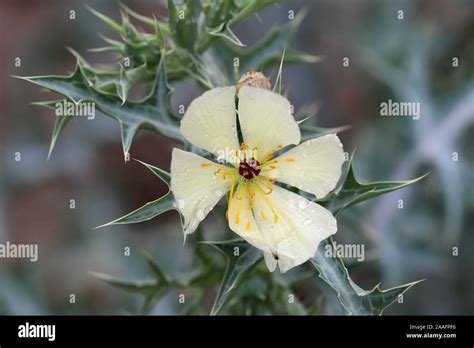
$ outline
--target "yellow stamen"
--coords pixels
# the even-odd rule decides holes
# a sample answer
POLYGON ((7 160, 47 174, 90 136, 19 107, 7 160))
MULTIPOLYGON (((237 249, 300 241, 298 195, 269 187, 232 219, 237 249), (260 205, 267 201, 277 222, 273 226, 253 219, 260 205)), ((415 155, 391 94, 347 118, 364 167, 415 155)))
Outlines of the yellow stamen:
POLYGON ((264 163, 269 160, 273 157, 273 153, 283 148, 283 145, 278 145, 278 146, 274 148, 267 152, 261 160, 261 161, 259 162, 264 163))
MULTIPOLYGON (((277 223, 279 219, 278 215, 273 206, 270 200, 267 196, 267 194, 257 183, 256 185, 257 189, 263 194, 262 196, 267 204, 274 215, 274 222, 277 223)), ((267 219, 263 217, 263 216, 261 217, 265 219, 267 219)))
POLYGON ((270 165, 269 168, 263 169, 262 168, 261 173, 271 171, 276 169, 276 167, 272 165, 270 165))
MULTIPOLYGON (((257 204, 258 209, 259 209, 260 214, 263 220, 266 220, 266 216, 264 212, 263 211, 262 203, 261 202, 258 195, 256 193, 258 192, 254 191, 254 200, 257 204)), ((252 186, 255 187, 255 184, 252 186)))
POLYGON ((235 184, 235 178, 232 178, 230 182, 230 191, 228 203, 228 207, 226 213, 226 219, 228 219, 228 214, 231 207, 231 206, 233 199, 234 190, 235 184))
POLYGON ((240 183, 237 190, 236 197, 238 201, 238 205, 237 210, 235 217, 235 223, 238 224, 239 224, 240 220, 240 212, 242 205, 242 201, 243 195, 241 196, 240 197, 241 189, 245 190, 244 185, 247 185, 247 183, 240 183))
POLYGON ((213 165, 212 163, 201 163, 201 167, 209 167, 213 165))
POLYGON ((267 195, 272 193, 273 190, 270 183, 265 181, 264 182, 264 177, 258 177, 257 182, 256 180, 255 184, 263 193, 267 195), (268 192, 266 192, 258 185, 261 184, 266 188, 268 189, 268 192))
POLYGON ((265 162, 262 166, 265 167, 265 166, 277 163, 279 163, 279 160, 277 159, 273 159, 273 160, 265 162))

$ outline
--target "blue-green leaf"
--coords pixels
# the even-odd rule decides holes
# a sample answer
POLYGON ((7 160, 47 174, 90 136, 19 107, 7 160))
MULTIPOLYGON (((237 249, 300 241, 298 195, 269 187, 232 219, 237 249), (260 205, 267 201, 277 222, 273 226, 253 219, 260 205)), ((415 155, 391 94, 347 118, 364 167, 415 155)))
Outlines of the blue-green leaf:
POLYGON ((97 109, 104 114, 117 120, 121 128, 123 150, 124 154, 128 154, 134 136, 139 129, 146 128, 161 133, 165 135, 182 141, 183 137, 179 131, 179 121, 171 112, 169 101, 171 90, 167 83, 166 77, 166 73, 163 62, 157 67, 156 76, 152 91, 146 98, 140 101, 128 101, 124 102, 115 96, 99 93, 90 87, 79 60, 75 72, 69 76, 47 76, 19 77, 60 94, 76 104, 84 102, 94 102, 97 109))
POLYGON ((198 32, 197 27, 198 9, 199 1, 169 0, 168 1, 168 7, 169 25, 172 37, 176 45, 182 48, 189 50, 190 52, 194 52, 194 47, 197 41, 197 36, 198 32))
POLYGON ((108 284, 130 293, 135 293, 140 294, 144 297, 144 301, 142 311, 145 314, 149 313, 158 300, 170 289, 172 285, 179 285, 167 276, 161 269, 161 268, 147 252, 143 252, 144 256, 149 267, 153 275, 153 279, 151 280, 137 281, 127 280, 101 273, 91 272, 93 276, 108 283, 108 284))
POLYGON ((136 161, 147 167, 148 169, 158 177, 169 187, 170 187, 171 178, 170 173, 167 172, 159 168, 141 161, 136 159, 134 160, 136 161))
POLYGON ((208 34, 215 36, 222 37, 224 38, 233 44, 237 45, 238 46, 245 46, 230 28, 226 23, 221 23, 220 25, 215 28, 210 28, 207 30, 208 34))
POLYGON ((328 238, 321 243, 315 256, 309 262, 319 273, 319 277, 325 282, 334 290, 344 312, 349 315, 381 315, 385 309, 397 300, 399 296, 403 294, 413 286, 422 280, 409 283, 385 290, 381 290, 378 285, 369 291, 363 290, 353 282, 341 258, 339 258, 334 250, 330 250, 330 256, 326 256, 326 251, 330 248, 334 248, 332 239, 328 238))
POLYGON ((233 62, 235 57, 239 57, 239 71, 242 73, 248 70, 262 70, 280 64, 282 53, 286 47, 284 62, 286 63, 315 62, 319 61, 320 57, 304 54, 288 48, 295 33, 304 18, 305 14, 302 10, 293 21, 291 20, 268 33, 266 36, 250 48, 242 51, 229 46, 225 41, 216 42, 210 47, 209 52, 213 64, 217 66, 226 79, 231 83, 235 83, 233 62))
POLYGON ((301 142, 303 142, 307 140, 319 137, 324 135, 329 134, 339 133, 345 131, 351 127, 347 126, 344 126, 331 128, 315 127, 310 125, 302 124, 300 123, 301 138, 301 142))
POLYGON ((335 191, 323 199, 317 202, 329 209, 336 217, 339 214, 345 209, 351 206, 376 197, 380 195, 400 189, 417 182, 427 176, 427 174, 411 180, 399 181, 387 181, 367 183, 363 184, 358 181, 355 175, 353 165, 353 154, 350 159, 335 191))
POLYGON ((168 193, 156 200, 147 203, 141 207, 117 219, 103 225, 97 227, 95 228, 100 228, 113 225, 124 224, 129 224, 138 223, 150 220, 156 217, 165 212, 176 209, 174 205, 174 197, 170 191, 168 193))
POLYGON ((216 298, 211 311, 211 315, 217 315, 227 301, 235 291, 244 277, 263 257, 261 251, 246 242, 242 240, 238 239, 234 240, 219 242, 205 242, 203 243, 211 245, 222 253, 226 259, 227 265, 225 273, 216 298))
MULTIPOLYGON (((117 219, 97 227, 95 228, 101 228, 103 227, 121 224, 130 224, 143 222, 154 218, 165 212, 172 210, 176 210, 174 196, 170 190, 168 193, 156 200, 147 203, 141 207, 117 219)), ((138 160, 136 161, 144 165, 158 177, 169 187, 171 178, 169 173, 161 169, 138 160)))

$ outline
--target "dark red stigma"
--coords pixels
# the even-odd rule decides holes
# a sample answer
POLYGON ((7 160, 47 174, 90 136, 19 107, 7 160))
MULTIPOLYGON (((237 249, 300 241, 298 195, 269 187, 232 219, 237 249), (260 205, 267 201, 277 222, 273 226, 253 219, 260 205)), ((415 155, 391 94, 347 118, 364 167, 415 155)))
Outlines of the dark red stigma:
POLYGON ((245 178, 245 179, 250 180, 257 176, 258 176, 261 171, 259 168, 260 164, 255 158, 252 158, 248 160, 242 160, 240 163, 239 170, 239 174, 245 178))

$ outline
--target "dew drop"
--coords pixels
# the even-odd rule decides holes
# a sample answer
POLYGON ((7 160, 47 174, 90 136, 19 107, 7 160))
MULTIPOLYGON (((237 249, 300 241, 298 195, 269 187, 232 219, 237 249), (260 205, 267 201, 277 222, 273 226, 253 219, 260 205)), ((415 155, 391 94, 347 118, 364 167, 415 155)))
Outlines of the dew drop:
POLYGON ((200 221, 204 220, 205 216, 204 211, 202 209, 198 209, 196 212, 196 218, 200 221))
POLYGON ((302 210, 306 209, 308 206, 307 202, 303 200, 302 200, 298 202, 298 208, 302 210))
POLYGON ((308 219, 305 219, 303 223, 305 226, 310 226, 308 225, 312 224, 312 220, 310 218, 306 218, 308 219))

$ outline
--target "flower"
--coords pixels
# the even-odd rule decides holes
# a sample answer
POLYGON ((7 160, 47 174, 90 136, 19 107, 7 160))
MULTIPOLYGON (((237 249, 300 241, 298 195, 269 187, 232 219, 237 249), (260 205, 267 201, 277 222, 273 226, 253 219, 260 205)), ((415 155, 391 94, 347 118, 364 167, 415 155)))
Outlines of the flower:
POLYGON ((183 217, 183 226, 185 235, 192 233, 223 196, 229 193, 227 215, 230 229, 255 247, 261 249, 268 269, 274 271, 277 265, 282 273, 312 258, 320 242, 337 231, 337 222, 331 213, 323 207, 277 184, 286 184, 322 198, 335 188, 340 176, 344 156, 341 142, 335 134, 326 135, 300 143, 301 135, 299 127, 291 113, 289 100, 280 95, 264 89, 243 85, 239 91, 236 103, 236 87, 216 88, 206 92, 191 103, 182 119, 180 129, 184 137, 192 144, 215 155, 220 162, 211 161, 191 152, 173 148, 171 167, 171 189, 175 197, 177 207, 183 217), (288 145, 297 145, 284 153, 288 145), (238 127, 243 141, 239 140, 238 127), (276 151, 283 153, 275 157, 276 151))

